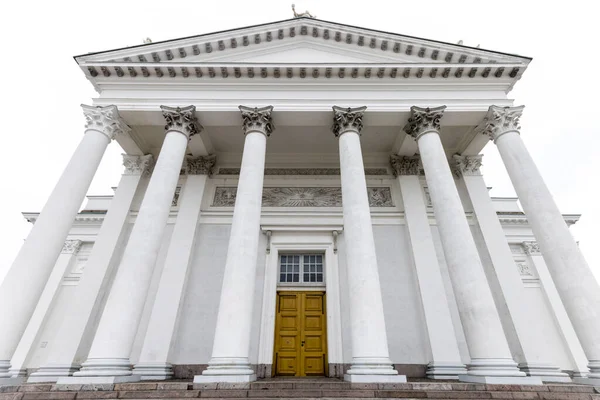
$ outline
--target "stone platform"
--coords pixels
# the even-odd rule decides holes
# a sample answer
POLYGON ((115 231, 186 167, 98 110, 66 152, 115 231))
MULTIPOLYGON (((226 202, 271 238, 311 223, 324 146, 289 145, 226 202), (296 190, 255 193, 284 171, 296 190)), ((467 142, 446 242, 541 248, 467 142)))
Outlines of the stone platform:
POLYGON ((68 400, 91 399, 165 399, 210 398, 228 399, 249 398, 258 399, 351 399, 379 399, 383 398, 406 399, 426 398, 447 399, 546 399, 585 400, 600 399, 600 387, 568 384, 536 385, 491 385, 425 381, 401 383, 365 384, 346 383, 339 379, 273 379, 241 384, 196 384, 181 381, 86 385, 27 384, 15 386, 0 386, 0 400, 68 400))

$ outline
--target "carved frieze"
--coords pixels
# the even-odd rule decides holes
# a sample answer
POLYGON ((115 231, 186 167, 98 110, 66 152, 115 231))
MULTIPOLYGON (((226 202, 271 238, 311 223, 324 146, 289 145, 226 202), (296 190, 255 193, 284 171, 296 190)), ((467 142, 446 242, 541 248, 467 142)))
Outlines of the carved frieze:
POLYGON ((124 175, 140 175, 149 173, 153 166, 154 160, 153 156, 150 154, 142 156, 123 154, 123 165, 125 168, 124 175))
POLYGON ((415 106, 411 106, 411 116, 403 129, 406 133, 417 139, 423 134, 430 131, 440 131, 440 121, 447 106, 443 106, 432 108, 424 108, 415 106))
POLYGON ((538 243, 533 241, 526 241, 521 243, 524 251, 527 255, 541 255, 541 251, 538 243))
POLYGON ((349 108, 344 108, 336 106, 333 106, 334 116, 332 130, 336 137, 348 130, 352 130, 360 134, 364 123, 362 121, 364 112, 367 108, 366 106, 355 108, 347 107, 349 108))
POLYGON ((482 164, 482 155, 471 156, 467 156, 453 155, 454 164, 452 169, 454 173, 457 177, 475 175, 481 175, 480 168, 482 164))
POLYGON ((260 131, 268 137, 275 128, 273 124, 272 117, 273 106, 268 106, 259 108, 255 107, 253 108, 239 105, 239 108, 242 115, 244 135, 251 131, 260 131))
POLYGON ((420 156, 401 156, 393 154, 390 157, 390 163, 394 172, 394 176, 407 175, 419 175, 420 169, 420 156))
POLYGON ((186 158, 185 169, 186 173, 190 175, 212 175, 212 171, 216 161, 216 155, 210 155, 208 156, 202 156, 194 158, 190 157, 186 158))
POLYGON ((518 269, 521 276, 533 276, 533 274, 529 265, 525 262, 517 262, 516 264, 518 269))
MULTIPOLYGON (((342 192, 340 187, 263 187, 262 207, 342 207, 342 192)), ((367 189, 370 207, 393 207, 393 205, 390 187, 367 187, 367 189)), ((235 203, 237 187, 217 187, 215 193, 212 206, 219 207, 233 207, 235 203)))
POLYGON ((85 127, 86 130, 95 130, 100 132, 107 136, 111 140, 120 134, 127 134, 132 130, 119 115, 117 107, 113 105, 102 107, 97 107, 85 105, 81 105, 86 120, 85 127))
POLYGON ((491 105, 482 123, 478 126, 477 130, 484 134, 489 136, 490 140, 496 141, 502 134, 512 131, 520 131, 520 126, 519 121, 523 112, 524 106, 512 107, 500 107, 491 105))
MULTIPOLYGON (((335 175, 340 175, 340 168, 266 168, 263 175, 293 175, 312 176, 335 175)), ((388 170, 385 168, 365 168, 365 175, 388 175, 388 170)), ((223 175, 239 175, 241 170, 240 168, 219 168, 218 174, 223 175)))
POLYGON ((160 106, 166 123, 165 128, 166 131, 175 130, 181 132, 189 138, 198 133, 204 128, 199 123, 195 115, 196 108, 192 105, 182 108, 178 107, 160 106))
POLYGON ((66 254, 76 254, 79 250, 82 244, 82 240, 66 240, 63 246, 61 253, 66 254))

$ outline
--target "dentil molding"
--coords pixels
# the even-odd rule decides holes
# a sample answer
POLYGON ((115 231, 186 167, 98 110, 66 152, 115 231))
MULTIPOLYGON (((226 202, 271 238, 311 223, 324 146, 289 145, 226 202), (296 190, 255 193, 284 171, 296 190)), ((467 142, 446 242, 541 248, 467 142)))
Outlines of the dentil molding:
POLYGON ((142 156, 134 155, 122 154, 123 160, 123 165, 125 168, 124 175, 143 175, 148 174, 152 168, 154 163, 154 157, 150 154, 142 156))
POLYGON ((440 132, 440 121, 447 106, 441 106, 433 108, 424 108, 415 106, 411 106, 411 116, 403 129, 406 133, 417 139, 425 133, 432 131, 440 132))
POLYGON ((86 120, 85 125, 85 130, 95 130, 102 133, 112 140, 119 134, 127 134, 132 130, 119 115, 117 107, 113 105, 103 107, 99 106, 90 106, 82 104, 81 106, 86 120))
POLYGON ((192 105, 183 108, 164 106, 160 105, 166 123, 165 128, 166 132, 173 130, 183 133, 188 139, 202 131, 203 127, 199 123, 195 115, 196 107, 192 105))
POLYGON ((272 116, 273 106, 268 106, 260 108, 255 107, 253 108, 240 105, 239 109, 242 115, 243 124, 242 126, 245 134, 252 131, 258 131, 269 137, 275 128, 272 121, 272 116))
POLYGON ((482 164, 482 159, 483 155, 467 156, 453 155, 454 164, 452 169, 453 169, 454 174, 458 177, 464 176, 481 175, 480 168, 482 164))
MULTIPOLYGON (((338 176, 341 174, 339 168, 265 168, 264 173, 265 176, 283 176, 287 175, 308 176, 338 176)), ((388 175, 389 173, 386 168, 365 168, 365 175, 388 175)), ((224 168, 220 167, 218 171, 219 175, 239 175, 242 170, 239 168, 230 168, 226 167, 224 168)))
POLYGON ((485 135, 489 136, 490 140, 497 141, 499 137, 506 133, 513 131, 519 132, 520 128, 519 120, 523 112, 524 106, 512 107, 502 107, 491 105, 483 121, 476 130, 478 130, 485 135))
POLYGON ((364 112, 368 107, 364 106, 355 108, 347 107, 349 108, 344 108, 337 106, 333 106, 334 113, 332 130, 335 136, 338 137, 343 133, 349 130, 355 131, 360 135, 363 125, 362 121, 364 112))

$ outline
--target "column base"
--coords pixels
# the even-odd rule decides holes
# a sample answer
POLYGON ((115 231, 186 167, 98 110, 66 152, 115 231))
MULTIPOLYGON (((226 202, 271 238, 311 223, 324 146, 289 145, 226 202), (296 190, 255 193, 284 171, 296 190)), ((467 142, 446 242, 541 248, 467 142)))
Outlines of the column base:
POLYGON ((6 377, 0 378, 0 386, 4 386, 19 385, 25 382, 26 378, 21 376, 16 376, 18 377, 6 377))
POLYGON ((141 380, 167 380, 172 379, 174 374, 172 366, 170 363, 140 363, 135 365, 132 374, 140 376, 141 380))
POLYGON ((131 363, 128 358, 91 358, 82 364, 82 368, 70 377, 63 377, 57 380, 57 385, 64 384, 109 384, 127 382, 136 382, 141 380, 139 375, 132 375, 131 363))
POLYGON ((559 367, 548 364, 523 363, 525 364, 519 364, 518 367, 529 376, 538 377, 544 382, 555 382, 568 383, 572 382, 571 377, 566 373, 561 371, 559 367))
POLYGON ((596 386, 600 386, 600 378, 592 378, 586 377, 588 378, 573 378, 573 382, 577 384, 589 385, 596 386))
POLYGON ((10 360, 0 360, 0 379, 12 378, 12 375, 10 372, 10 366, 11 368, 10 360))
POLYGON ((31 374, 27 380, 28 384, 29 383, 57 382, 59 378, 71 376, 80 369, 80 365, 76 364, 66 364, 64 365, 44 365, 40 367, 37 371, 31 374))
POLYGON ((27 369, 25 368, 15 369, 11 368, 10 370, 9 368, 9 373, 11 376, 12 377, 26 377, 27 375, 27 369))
POLYGON ((427 366, 426 376, 430 379, 457 380, 459 375, 467 374, 466 366, 464 364, 449 362, 430 362, 427 366))
POLYGON ((141 380, 139 375, 130 375, 128 376, 76 376, 62 377, 57 380, 56 384, 57 386, 64 385, 89 384, 99 384, 97 385, 106 384, 125 383, 134 382, 138 382, 141 380))
POLYGON ((393 369, 391 361, 388 357, 382 358, 372 358, 354 357, 351 366, 344 376, 344 380, 349 382, 362 383, 402 383, 406 382, 406 376, 402 375, 398 375, 398 371, 393 369))
POLYGON ((400 375, 396 374, 392 375, 368 374, 344 374, 344 381, 355 383, 407 383, 406 375, 400 375))
POLYGON ((215 383, 219 382, 234 383, 243 383, 256 381, 256 374, 249 364, 249 360, 245 357, 215 357, 217 358, 212 358, 207 369, 203 371, 202 375, 195 375, 193 383, 215 383))
POLYGON ((459 381, 464 382, 471 383, 494 384, 505 384, 528 385, 543 385, 542 380, 538 377, 524 376, 526 377, 504 376, 486 376, 464 375, 459 375, 459 381))

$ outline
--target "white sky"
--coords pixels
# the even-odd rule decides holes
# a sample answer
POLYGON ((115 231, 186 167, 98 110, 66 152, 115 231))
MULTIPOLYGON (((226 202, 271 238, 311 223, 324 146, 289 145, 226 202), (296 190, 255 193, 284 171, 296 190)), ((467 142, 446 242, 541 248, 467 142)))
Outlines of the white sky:
MULTIPOLYGON (((0 214, 0 281, 10 266, 31 226, 23 219, 21 212, 41 209, 82 136, 84 120, 79 104, 89 102, 96 94, 71 56, 141 44, 145 37, 158 41, 292 18, 291 1, 160 1, 104 0, 100 2, 76 1, 8 1, 2 4, 3 21, 0 28, 3 49, 0 54, 1 104, 5 115, 0 156, 1 197, 0 214)), ((597 65, 600 58, 598 49, 600 2, 579 0, 563 1, 425 1, 296 1, 297 11, 307 10, 325 20, 455 43, 462 39, 466 45, 533 57, 533 61, 511 95, 517 105, 526 105, 522 123, 522 136, 562 212, 583 214, 581 219, 572 229, 592 269, 600 281, 600 253, 596 248, 600 238, 599 178, 600 164, 600 125, 596 119, 599 111, 600 81, 597 65)), ((114 142, 108 149, 88 194, 111 194, 110 187, 117 184, 122 170, 119 146, 114 142)), ((514 192, 494 145, 490 143, 484 152, 484 174, 493 196, 515 196, 514 192)))

